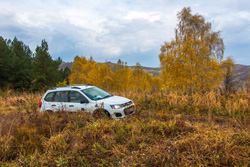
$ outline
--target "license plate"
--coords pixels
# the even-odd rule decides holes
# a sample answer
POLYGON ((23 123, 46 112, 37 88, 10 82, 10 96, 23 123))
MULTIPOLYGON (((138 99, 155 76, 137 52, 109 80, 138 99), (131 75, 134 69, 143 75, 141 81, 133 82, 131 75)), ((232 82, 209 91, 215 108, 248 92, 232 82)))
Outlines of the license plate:
POLYGON ((126 115, 128 115, 132 113, 133 113, 134 109, 134 108, 135 107, 131 106, 129 107, 124 110, 126 115))

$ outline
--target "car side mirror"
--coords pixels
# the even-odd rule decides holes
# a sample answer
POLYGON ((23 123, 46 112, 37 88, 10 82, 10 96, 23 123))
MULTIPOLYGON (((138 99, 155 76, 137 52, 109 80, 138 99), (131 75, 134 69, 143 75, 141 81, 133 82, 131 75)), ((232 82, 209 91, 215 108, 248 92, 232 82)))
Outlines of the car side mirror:
POLYGON ((81 104, 88 103, 90 102, 86 99, 84 99, 80 101, 81 104))

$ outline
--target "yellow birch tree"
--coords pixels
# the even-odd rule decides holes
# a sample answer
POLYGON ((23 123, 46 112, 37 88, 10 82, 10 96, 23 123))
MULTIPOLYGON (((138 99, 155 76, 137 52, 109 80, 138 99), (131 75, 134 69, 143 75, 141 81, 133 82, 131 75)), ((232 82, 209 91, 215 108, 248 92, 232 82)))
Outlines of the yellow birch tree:
POLYGON ((161 50, 159 57, 161 65, 161 70, 163 79, 167 86, 171 89, 184 91, 188 91, 189 93, 198 92, 205 92, 210 90, 214 87, 220 84, 223 78, 223 72, 221 68, 221 62, 223 58, 224 50, 224 46, 222 38, 220 36, 220 32, 212 32, 211 27, 211 23, 206 23, 204 17, 198 14, 192 15, 190 8, 183 8, 183 10, 177 14, 179 22, 175 31, 175 39, 171 40, 170 42, 166 42, 162 45, 161 50))

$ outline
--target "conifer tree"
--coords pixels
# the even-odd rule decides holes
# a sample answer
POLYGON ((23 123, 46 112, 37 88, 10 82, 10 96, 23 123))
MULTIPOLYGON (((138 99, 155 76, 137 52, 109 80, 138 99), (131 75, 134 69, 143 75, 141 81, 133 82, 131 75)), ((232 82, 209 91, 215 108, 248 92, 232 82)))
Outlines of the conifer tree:
POLYGON ((62 81, 62 72, 63 71, 59 70, 59 65, 60 65, 62 61, 59 57, 57 60, 53 60, 48 51, 48 45, 46 41, 42 39, 41 46, 37 46, 34 59, 34 78, 32 88, 34 90, 38 90, 42 88, 46 88, 56 86, 56 84, 60 81, 62 81))
POLYGON ((71 71, 69 67, 66 66, 63 70, 63 80, 66 81, 66 85, 69 85, 69 76, 71 71))
POLYGON ((10 47, 11 51, 11 55, 10 72, 8 73, 9 77, 8 81, 11 83, 12 87, 16 89, 27 89, 30 87, 32 79, 33 79, 32 70, 33 70, 32 65, 32 53, 28 46, 24 45, 22 41, 20 41, 15 37, 11 43, 10 47))
POLYGON ((4 39, 0 36, 0 79, 1 77, 0 82, 0 87, 4 87, 8 85, 9 75, 9 74, 11 70, 10 71, 11 55, 11 51, 8 45, 9 42, 8 41, 4 39))

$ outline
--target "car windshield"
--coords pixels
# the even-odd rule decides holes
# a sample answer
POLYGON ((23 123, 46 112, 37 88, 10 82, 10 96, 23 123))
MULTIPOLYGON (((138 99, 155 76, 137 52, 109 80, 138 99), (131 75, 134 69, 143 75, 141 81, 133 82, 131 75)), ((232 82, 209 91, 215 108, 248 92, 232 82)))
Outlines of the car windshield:
POLYGON ((81 90, 84 94, 92 100, 97 100, 106 98, 111 96, 113 96, 103 90, 96 87, 92 87, 90 88, 81 90))

